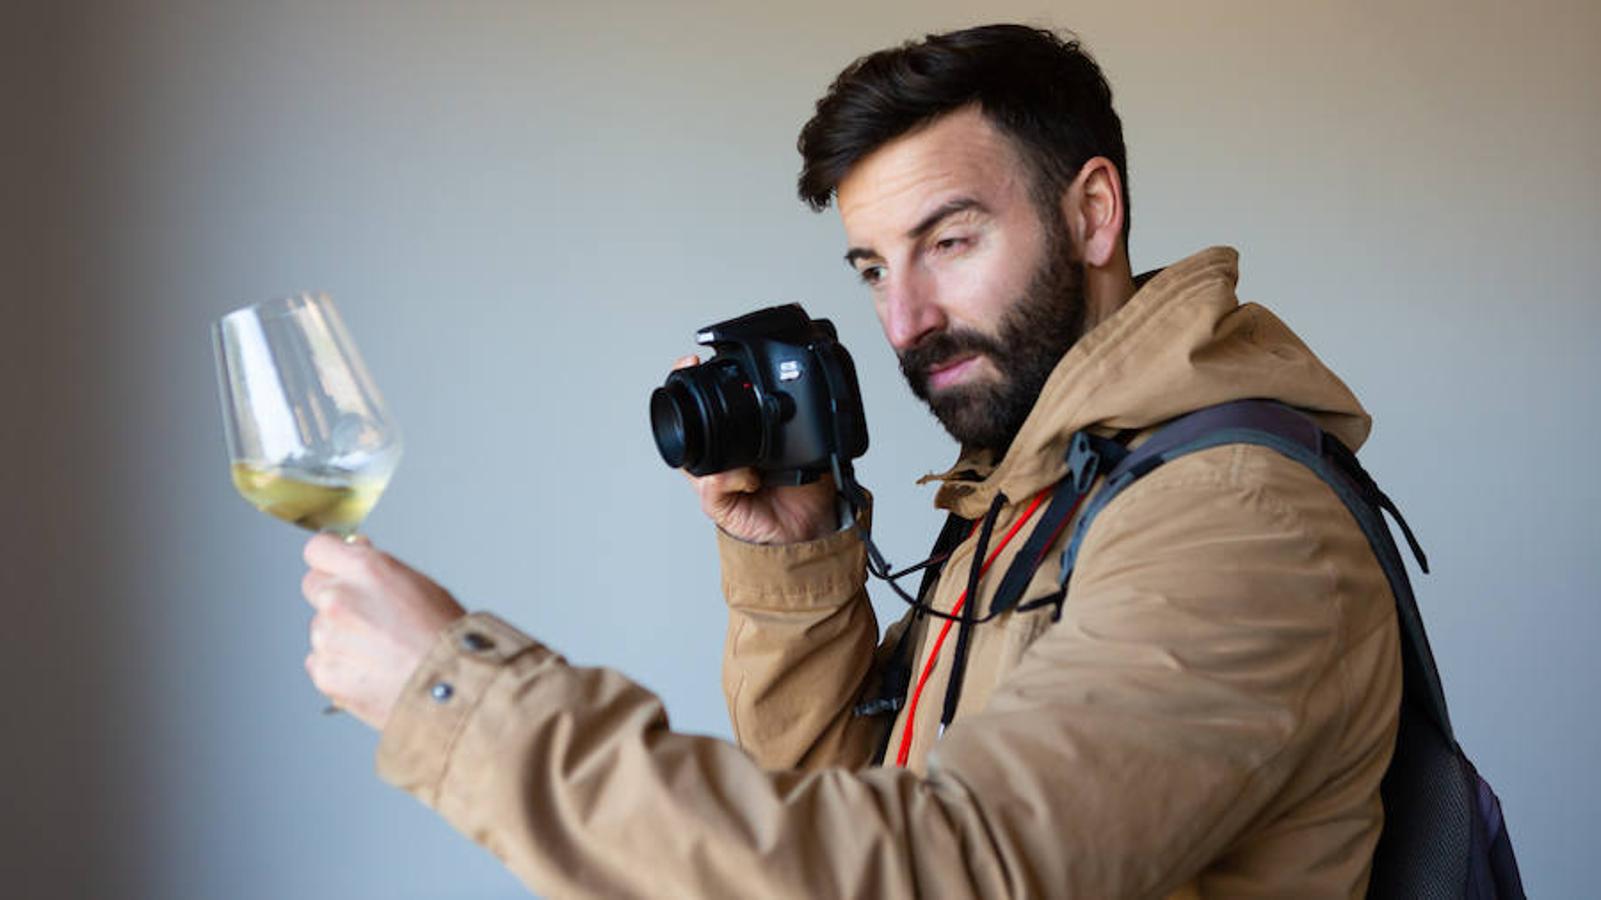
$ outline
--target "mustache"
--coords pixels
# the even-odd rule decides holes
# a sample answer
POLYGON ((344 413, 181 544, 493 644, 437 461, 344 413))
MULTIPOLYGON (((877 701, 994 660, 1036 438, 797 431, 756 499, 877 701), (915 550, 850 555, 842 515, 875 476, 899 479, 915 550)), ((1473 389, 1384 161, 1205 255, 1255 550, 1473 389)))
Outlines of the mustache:
POLYGON ((1001 357, 1005 350, 1000 341, 974 331, 963 330, 938 332, 926 338, 918 344, 898 355, 902 374, 919 397, 925 397, 929 370, 942 363, 961 355, 988 355, 995 359, 1001 357))

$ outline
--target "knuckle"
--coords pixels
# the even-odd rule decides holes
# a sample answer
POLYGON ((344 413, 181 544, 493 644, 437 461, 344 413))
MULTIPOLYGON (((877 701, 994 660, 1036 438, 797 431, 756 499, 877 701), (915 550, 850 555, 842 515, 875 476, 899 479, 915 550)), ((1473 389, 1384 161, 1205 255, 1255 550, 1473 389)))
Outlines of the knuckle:
POLYGON ((382 579, 389 567, 390 560, 387 554, 379 551, 364 553, 357 565, 358 576, 369 583, 373 583, 382 579))
POLYGON ((314 624, 320 621, 322 628, 326 628, 329 624, 340 621, 346 618, 350 611, 350 601, 345 591, 334 589, 329 589, 322 592, 323 602, 318 614, 314 619, 314 624))
POLYGON ((350 575, 351 580, 369 584, 376 580, 378 576, 377 568, 370 559, 364 558, 353 566, 350 575))

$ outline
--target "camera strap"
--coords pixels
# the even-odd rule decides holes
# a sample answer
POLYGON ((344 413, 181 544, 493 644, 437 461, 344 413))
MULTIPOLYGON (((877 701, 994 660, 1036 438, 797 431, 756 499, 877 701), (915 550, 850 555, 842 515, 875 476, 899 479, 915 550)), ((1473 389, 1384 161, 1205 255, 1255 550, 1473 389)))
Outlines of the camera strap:
MULTIPOLYGON (((911 617, 900 631, 890 652, 880 668, 876 689, 854 708, 854 715, 868 717, 898 713, 906 702, 912 674, 910 655, 913 636, 927 609, 927 597, 937 582, 950 553, 974 532, 975 524, 951 512, 947 518, 932 547, 929 558, 921 565, 923 574, 917 593, 918 603, 913 608, 911 617)), ((874 758, 874 764, 881 764, 886 756, 892 728, 885 724, 874 758)))
MULTIPOLYGON (((1060 617, 1066 586, 1050 595, 1018 605, 1036 571, 1082 505, 1096 477, 1122 460, 1133 431, 1128 429, 1109 439, 1083 432, 1076 434, 1067 451, 1068 474, 1055 485, 1036 495, 1022 518, 1002 542, 1002 547, 1031 517, 1049 493, 1049 500, 1021 550, 1015 555, 983 616, 977 614, 978 583, 987 568, 985 552, 995 519, 1008 500, 1000 493, 983 519, 975 523, 950 513, 927 560, 893 573, 864 524, 860 531, 868 554, 868 572, 884 582, 914 610, 882 666, 876 690, 853 709, 855 715, 874 716, 897 713, 906 705, 911 684, 911 638, 923 616, 947 619, 941 638, 955 624, 959 630, 940 718, 941 731, 953 721, 961 696, 972 628, 1011 610, 1024 611, 1054 605, 1053 619, 1060 617), (952 551, 975 532, 980 536, 963 599, 974 598, 951 613, 935 610, 927 599, 952 551), (907 594, 896 580, 919 569, 924 573, 915 598, 907 594)), ((866 512, 867 495, 856 479, 849 461, 833 458, 833 471, 843 510, 842 523, 846 528, 857 523, 866 512)), ((882 764, 886 758, 891 728, 886 726, 874 763, 882 764)), ((911 730, 909 722, 897 763, 903 765, 911 730)))
MULTIPOLYGON (((860 523, 858 530, 867 552, 867 569, 870 575, 884 582, 894 594, 922 615, 953 621, 962 620, 962 616, 937 610, 921 599, 922 587, 917 597, 910 595, 898 583, 899 579, 909 574, 942 564, 951 551, 960 541, 943 550, 938 548, 928 559, 898 571, 891 571, 889 563, 872 539, 870 527, 861 521, 866 511, 868 500, 866 492, 856 480, 849 460, 840 460, 836 454, 831 460, 836 489, 849 516, 841 516, 841 524, 844 529, 860 523)), ((968 523, 971 532, 977 529, 978 523, 968 523)), ((987 621, 989 616, 977 621, 987 621)))

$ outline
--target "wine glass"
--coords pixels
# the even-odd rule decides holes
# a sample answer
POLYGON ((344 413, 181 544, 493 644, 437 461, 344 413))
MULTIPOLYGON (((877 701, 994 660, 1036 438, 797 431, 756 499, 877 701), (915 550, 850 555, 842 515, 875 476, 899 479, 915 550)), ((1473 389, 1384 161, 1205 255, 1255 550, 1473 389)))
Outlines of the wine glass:
POLYGON ((330 532, 351 540, 387 485, 402 454, 401 436, 329 295, 304 293, 251 305, 224 315, 212 328, 233 485, 257 509, 308 530, 330 532))

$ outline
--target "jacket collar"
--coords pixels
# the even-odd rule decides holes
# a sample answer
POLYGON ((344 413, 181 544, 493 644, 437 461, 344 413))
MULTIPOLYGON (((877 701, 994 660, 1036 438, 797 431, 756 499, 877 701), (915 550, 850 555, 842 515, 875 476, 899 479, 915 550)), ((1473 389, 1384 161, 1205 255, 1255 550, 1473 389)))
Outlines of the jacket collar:
POLYGON ((1257 304, 1241 304, 1236 296, 1238 253, 1230 247, 1212 247, 1174 264, 1151 277, 1122 308, 1079 340, 1059 361, 1003 460, 993 460, 987 451, 964 451, 952 469, 920 480, 942 482, 935 504, 970 519, 982 515, 998 490, 1017 501, 1057 482, 1066 473, 1065 452, 1072 433, 1084 428, 1108 434, 1125 429, 1146 429, 1199 408, 1233 400, 1255 398, 1278 400, 1309 413, 1354 450, 1367 436, 1371 420, 1349 389, 1274 315, 1257 304))

